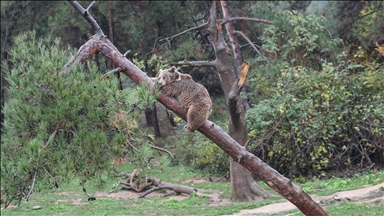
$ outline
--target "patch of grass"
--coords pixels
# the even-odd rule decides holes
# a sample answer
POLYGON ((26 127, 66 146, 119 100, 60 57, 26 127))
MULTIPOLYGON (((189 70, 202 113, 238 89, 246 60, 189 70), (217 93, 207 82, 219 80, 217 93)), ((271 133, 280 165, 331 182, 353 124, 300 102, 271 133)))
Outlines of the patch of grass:
MULTIPOLYGON (((88 202, 84 199, 81 205, 74 205, 69 202, 65 202, 57 204, 51 201, 45 202, 44 198, 36 195, 36 199, 30 202, 24 203, 18 208, 9 208, 2 211, 2 215, 85 215, 213 215, 232 214, 244 209, 248 209, 255 208, 275 202, 272 200, 267 200, 262 202, 236 203, 224 206, 209 206, 209 197, 193 194, 184 200, 179 200, 172 198, 165 198, 157 197, 141 199, 121 199, 99 198, 96 201, 88 202), (34 210, 31 208, 35 205, 39 205, 43 208, 39 210, 34 210)), ((56 197, 55 192, 49 196, 56 197)))
MULTIPOLYGON (((233 202, 226 205, 218 206, 214 206, 210 205, 209 197, 202 195, 193 194, 183 200, 179 200, 172 198, 157 197, 137 199, 125 199, 97 198, 95 201, 89 202, 88 197, 84 192, 79 180, 76 179, 70 183, 62 184, 58 189, 37 191, 33 193, 29 202, 23 201, 19 207, 10 207, 1 211, 1 216, 18 215, 79 215, 83 216, 92 215, 205 215, 210 216, 236 213, 243 209, 252 209, 274 203, 287 201, 282 196, 277 195, 261 202, 233 202), (41 210, 33 210, 32 208, 37 205, 41 206, 41 210)), ((327 180, 316 180, 311 182, 307 182, 301 185, 305 191, 311 194, 315 193, 324 195, 333 193, 337 191, 354 189, 366 186, 368 184, 374 185, 383 182, 384 176, 384 171, 376 173, 370 172, 353 178, 345 179, 334 178, 327 180)), ((345 202, 338 205, 326 207, 330 214, 335 215, 382 215, 384 202, 376 201, 368 209, 368 205, 345 202)), ((193 178, 201 178, 202 174, 184 166, 179 166, 175 167, 165 167, 161 169, 152 171, 150 175, 168 182, 177 183, 193 178)), ((220 193, 220 199, 229 199, 231 196, 231 186, 229 182, 206 182, 202 183, 186 184, 201 190, 205 194, 220 193)), ((85 184, 86 191, 91 198, 96 192, 109 191, 113 189, 117 182, 121 181, 121 179, 104 177, 105 185, 101 188, 93 187, 92 181, 85 184)), ((130 165, 126 165, 117 169, 120 172, 130 172, 134 169, 130 165)), ((263 188, 276 194, 262 181, 257 183, 263 188)), ((303 215, 298 211, 290 211, 297 215, 303 215)))
POLYGON ((379 172, 375 173, 373 171, 369 171, 369 172, 362 174, 349 178, 331 178, 327 180, 323 180, 315 179, 302 184, 298 183, 306 193, 312 194, 316 194, 321 196, 333 194, 334 193, 340 191, 352 190, 365 187, 369 185, 376 185, 384 182, 384 171, 379 172))
POLYGON ((345 202, 338 205, 328 207, 327 209, 331 215, 337 216, 338 215, 342 216, 346 215, 355 216, 363 216, 367 215, 376 216, 380 216, 384 215, 384 205, 371 206, 353 203, 345 202))
MULTIPOLYGON (((372 206, 365 205, 351 202, 344 202, 339 204, 331 206, 325 207, 328 212, 333 216, 346 216, 344 215, 353 216, 364 216, 368 215, 373 216, 380 216, 384 215, 384 205, 381 201, 381 204, 379 203, 372 206)), ((297 210, 286 212, 285 211, 286 214, 290 213, 290 215, 295 216, 299 216, 303 215, 302 213, 297 210)))

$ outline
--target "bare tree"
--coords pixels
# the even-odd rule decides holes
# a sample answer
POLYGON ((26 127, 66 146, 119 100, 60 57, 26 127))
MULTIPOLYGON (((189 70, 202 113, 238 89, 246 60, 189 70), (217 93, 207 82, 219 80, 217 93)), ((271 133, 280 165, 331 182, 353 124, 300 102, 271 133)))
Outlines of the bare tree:
MULTIPOLYGON (((256 200, 261 198, 259 197, 266 198, 270 196, 270 195, 256 184, 251 173, 243 167, 231 159, 230 162, 230 170, 232 189, 232 199, 239 199, 245 201, 256 200)), ((229 127, 236 127, 236 130, 230 130, 230 135, 238 142, 243 145, 246 145, 248 134, 245 118, 245 111, 249 109, 250 106, 247 100, 242 101, 241 97, 236 93, 236 99, 240 101, 235 105, 235 101, 231 103, 235 106, 233 109, 228 109, 235 111, 230 113, 231 119, 229 127), (234 118, 237 122, 233 122, 234 118), (234 115, 240 115, 235 117, 234 115)), ((232 74, 240 74, 241 66, 243 61, 243 57, 239 41, 236 36, 231 22, 227 22, 225 26, 230 39, 236 65, 236 73, 230 72, 232 74)), ((222 0, 220 1, 225 21, 231 19, 226 1, 222 0)), ((218 47, 223 47, 219 45, 226 42, 223 40, 213 40, 213 46, 218 47)), ((212 26, 213 21, 209 28, 209 32, 216 31, 216 34, 221 34, 215 26, 212 26)), ((232 82, 232 86, 236 78, 227 76, 228 82, 232 82)), ((219 71, 220 76, 227 74, 226 71, 219 71)), ((234 100, 235 98, 228 98, 228 94, 225 95, 227 100, 234 100)), ((221 78, 223 88, 227 87, 221 78)), ((229 69, 231 65, 227 61, 228 67, 225 68, 229 69)), ((222 53, 225 55, 229 55, 229 53, 222 53)), ((242 88, 243 93, 246 88, 242 88)), ((216 47, 216 49, 216 55, 218 52, 216 47)), ((211 13, 211 20, 213 15, 211 13)))
MULTIPOLYGON (((295 185, 288 179, 281 175, 243 147, 236 140, 244 141, 244 137, 246 137, 246 130, 238 130, 239 124, 243 124, 244 113, 239 108, 239 104, 242 100, 239 96, 240 91, 233 73, 233 68, 228 68, 227 64, 222 64, 224 60, 231 61, 230 57, 227 53, 226 44, 221 42, 223 41, 221 30, 221 25, 216 22, 216 5, 214 4, 210 11, 211 15, 211 19, 209 27, 211 34, 211 39, 217 40, 215 48, 216 56, 222 55, 222 58, 218 58, 210 63, 219 69, 221 78, 226 81, 222 84, 228 85, 224 89, 228 100, 231 116, 230 120, 231 124, 230 131, 234 138, 225 133, 221 128, 212 122, 207 120, 198 130, 221 148, 235 161, 242 166, 250 171, 268 185, 295 205, 306 215, 330 215, 299 187, 295 185)), ((91 25, 96 33, 93 37, 78 50, 77 54, 70 59, 61 73, 63 75, 69 72, 72 65, 83 62, 95 53, 99 53, 114 63, 120 70, 137 84, 144 83, 151 85, 151 80, 147 75, 121 54, 113 44, 108 40, 95 20, 89 13, 90 6, 85 10, 77 1, 70 1, 70 3, 91 25)), ((159 94, 158 101, 173 111, 182 118, 186 120, 186 111, 182 108, 175 99, 159 94)))
MULTIPOLYGON (((226 1, 220 0, 224 18, 220 23, 225 25, 233 53, 233 61, 228 46, 224 40, 223 33, 221 29, 221 25, 216 26, 217 17, 216 12, 211 10, 210 22, 205 26, 210 35, 210 40, 215 51, 216 60, 212 61, 184 61, 172 64, 174 65, 191 66, 201 67, 199 66, 211 66, 215 67, 219 74, 222 86, 228 106, 230 118, 229 127, 230 136, 243 146, 247 143, 247 128, 245 118, 245 111, 249 109, 250 105, 240 97, 240 91, 243 91, 245 87, 236 85, 236 75, 239 76, 243 63, 243 57, 239 41, 236 35, 239 34, 255 49, 252 42, 241 32, 234 29, 232 22, 236 20, 258 22, 269 24, 273 24, 273 22, 260 19, 244 17, 230 17, 228 7, 226 1), (235 68, 231 65, 235 61, 235 68)), ((244 201, 259 200, 267 198, 271 195, 258 186, 253 179, 252 173, 231 159, 230 162, 230 168, 232 188, 232 199, 238 199, 244 201)), ((176 37, 172 36, 170 39, 176 37)), ((257 52, 261 53, 256 49, 257 52)))

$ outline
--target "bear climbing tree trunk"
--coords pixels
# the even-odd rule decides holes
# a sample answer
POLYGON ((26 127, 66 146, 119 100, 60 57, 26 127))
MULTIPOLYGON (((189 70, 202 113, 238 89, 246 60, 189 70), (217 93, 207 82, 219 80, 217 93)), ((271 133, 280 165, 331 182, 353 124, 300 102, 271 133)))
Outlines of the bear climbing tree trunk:
MULTIPOLYGON (((239 128, 238 123, 243 124, 243 120, 237 120, 244 118, 240 111, 239 115, 231 115, 230 124, 234 127, 229 129, 233 132, 233 138, 229 136, 218 126, 208 120, 197 130, 215 143, 237 162, 262 180, 269 186, 296 206, 306 215, 318 216, 330 214, 328 213, 299 187, 270 167, 254 155, 249 152, 234 139, 246 136, 246 131, 239 131, 235 128, 239 128)), ((60 74, 63 75, 67 74, 74 65, 84 62, 94 54, 99 53, 114 63, 118 68, 114 69, 122 72, 137 84, 144 83, 151 84, 152 82, 148 76, 124 56, 118 50, 106 37, 94 18, 90 15, 89 10, 93 3, 85 10, 77 1, 68 1, 90 24, 95 32, 95 35, 86 43, 80 47, 76 55, 72 57, 64 67, 60 74)), ((230 74, 231 69, 225 64, 215 64, 226 60, 230 62, 230 56, 223 53, 226 52, 226 43, 217 43, 214 47, 218 57, 222 55, 223 59, 212 62, 221 73, 221 78, 227 80, 221 84, 236 83, 234 74, 228 76, 228 80, 226 73, 230 74)), ((186 120, 186 112, 175 99, 160 94, 157 99, 168 108, 173 111, 182 118, 186 120)), ((215 3, 211 10, 211 31, 219 33, 215 35, 211 35, 211 39, 214 37, 223 37, 220 25, 215 23, 216 17, 216 6, 215 3), (213 30, 216 26, 217 30, 213 30)), ((232 94, 233 91, 225 87, 226 94, 231 104, 239 104, 241 98, 232 94)), ((229 106, 229 109, 234 108, 239 106, 229 106)), ((221 38, 218 41, 224 40, 221 38)))

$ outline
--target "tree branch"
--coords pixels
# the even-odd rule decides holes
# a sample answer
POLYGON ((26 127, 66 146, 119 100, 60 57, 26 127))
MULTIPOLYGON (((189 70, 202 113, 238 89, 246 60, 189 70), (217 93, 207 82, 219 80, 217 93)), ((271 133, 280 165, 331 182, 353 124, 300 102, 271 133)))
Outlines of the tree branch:
MULTIPOLYGON (((214 21, 214 22, 218 21, 220 25, 235 21, 247 21, 263 23, 268 24, 274 24, 274 22, 267 20, 255 18, 243 17, 231 17, 227 19, 219 19, 214 21)), ((158 39, 159 42, 163 41, 167 41, 167 43, 168 43, 174 39, 174 38, 187 33, 191 31, 198 30, 203 29, 201 28, 206 28, 209 26, 210 20, 208 22, 186 30, 172 36, 161 39, 158 39)), ((156 39, 155 43, 156 45, 156 41, 157 41, 156 39)))
POLYGON ((264 60, 266 60, 264 56, 264 55, 261 54, 261 53, 256 47, 250 39, 241 31, 234 31, 234 33, 241 35, 249 44, 259 55, 261 55, 264 60))
POLYGON ((89 5, 87 9, 85 9, 76 1, 69 1, 70 4, 86 19, 90 24, 95 32, 95 34, 100 35, 104 35, 104 34, 100 27, 94 18, 90 15, 89 10, 93 5, 96 2, 94 1, 89 5))
POLYGON ((162 151, 167 153, 173 158, 174 158, 173 154, 171 152, 164 148, 159 147, 154 145, 148 144, 150 147, 159 151, 162 151))
POLYGON ((44 165, 42 166, 45 171, 49 176, 50 177, 54 180, 55 184, 55 186, 57 189, 60 185, 57 181, 47 170, 44 165))
POLYGON ((194 67, 211 66, 216 66, 216 62, 214 61, 190 61, 184 60, 182 61, 170 63, 171 66, 176 66, 187 67, 189 66, 194 67))
MULTIPOLYGON (((259 23, 271 24, 275 24, 271 21, 266 20, 262 19, 245 17, 232 17, 228 19, 220 19, 216 20, 221 23, 219 24, 222 25, 231 22, 240 20, 244 21, 261 22, 259 23)), ((169 42, 174 39, 174 38, 194 30, 200 30, 200 29, 208 27, 209 23, 209 22, 188 29, 172 36, 157 40, 160 41, 165 41, 169 42)))
POLYGON ((195 30, 199 30, 199 29, 207 27, 209 25, 206 23, 204 24, 202 24, 198 26, 191 28, 179 33, 172 36, 161 39, 159 39, 160 42, 166 40, 168 42, 172 41, 174 38, 189 32, 195 30))
POLYGON ((105 78, 109 76, 109 74, 111 74, 116 73, 121 71, 121 68, 118 67, 112 70, 107 72, 108 73, 103 74, 103 78, 105 78))
POLYGON ((54 138, 56 135, 58 133, 61 122, 58 122, 54 131, 50 137, 48 139, 44 146, 41 147, 46 148, 49 144, 53 142, 54 138))
POLYGON ((267 20, 255 18, 243 17, 232 17, 228 19, 219 19, 217 20, 221 23, 219 24, 224 24, 226 23, 240 20, 245 21, 249 21, 262 23, 269 24, 273 25, 274 23, 274 22, 267 20))
POLYGON ((35 171, 33 179, 33 182, 30 190, 26 197, 26 201, 28 201, 30 196, 31 196, 32 193, 34 189, 36 179, 37 171, 35 171))

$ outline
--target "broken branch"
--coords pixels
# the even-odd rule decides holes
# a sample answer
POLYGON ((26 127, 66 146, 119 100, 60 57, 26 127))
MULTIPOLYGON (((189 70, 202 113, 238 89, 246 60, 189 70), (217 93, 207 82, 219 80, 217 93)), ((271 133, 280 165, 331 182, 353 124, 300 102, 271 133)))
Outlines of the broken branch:
POLYGON ((36 179, 37 171, 34 172, 33 182, 30 190, 26 197, 26 201, 28 201, 30 196, 31 196, 32 193, 34 189, 36 179))
POLYGON ((90 14, 88 10, 90 9, 95 2, 95 1, 92 2, 87 9, 85 9, 76 1, 69 1, 69 2, 84 18, 89 22, 96 34, 100 35, 104 35, 103 30, 102 32, 101 28, 96 21, 90 14))
POLYGON ((173 158, 174 158, 173 154, 169 151, 167 149, 158 147, 154 145, 148 144, 150 147, 155 149, 159 151, 162 151, 167 153, 173 158))
MULTIPOLYGON (((173 190, 176 193, 181 193, 190 194, 195 191, 197 193, 197 189, 187 186, 176 184, 165 182, 164 182, 157 178, 148 178, 148 182, 145 187, 151 186, 155 186, 154 187, 142 193, 139 197, 142 198, 151 193, 158 190, 165 189, 173 190)), ((115 192, 120 185, 123 185, 122 189, 131 189, 136 190, 132 186, 132 184, 123 182, 119 182, 117 186, 109 193, 115 192)), ((123 172, 115 176, 122 177, 124 177, 129 179, 131 183, 131 181, 133 175, 128 173, 123 172)), ((139 191, 135 190, 138 192, 141 192, 139 191)))
POLYGON ((55 187, 58 188, 60 185, 57 181, 47 170, 44 165, 42 166, 45 171, 50 177, 51 178, 53 179, 55 183, 55 187))
POLYGON ((244 61, 241 68, 239 80, 237 86, 238 84, 239 90, 237 91, 241 90, 240 88, 242 87, 246 78, 250 65, 247 61, 244 61))
POLYGON ((197 189, 187 186, 170 183, 166 182, 163 182, 159 179, 155 178, 151 178, 149 179, 155 187, 143 193, 138 197, 142 198, 145 197, 145 196, 154 191, 164 189, 168 189, 172 190, 177 193, 181 193, 190 194, 193 192, 197 192, 197 189))
POLYGON ((274 22, 267 20, 257 18, 241 17, 232 17, 228 19, 218 19, 219 22, 220 20, 220 24, 224 24, 228 22, 231 22, 239 20, 245 21, 249 21, 262 23, 269 24, 273 25, 274 23, 274 22))
POLYGON ((188 67, 188 66, 193 67, 212 66, 214 66, 215 68, 216 64, 215 61, 190 61, 185 60, 181 61, 172 63, 170 63, 171 66, 175 66, 188 67))

